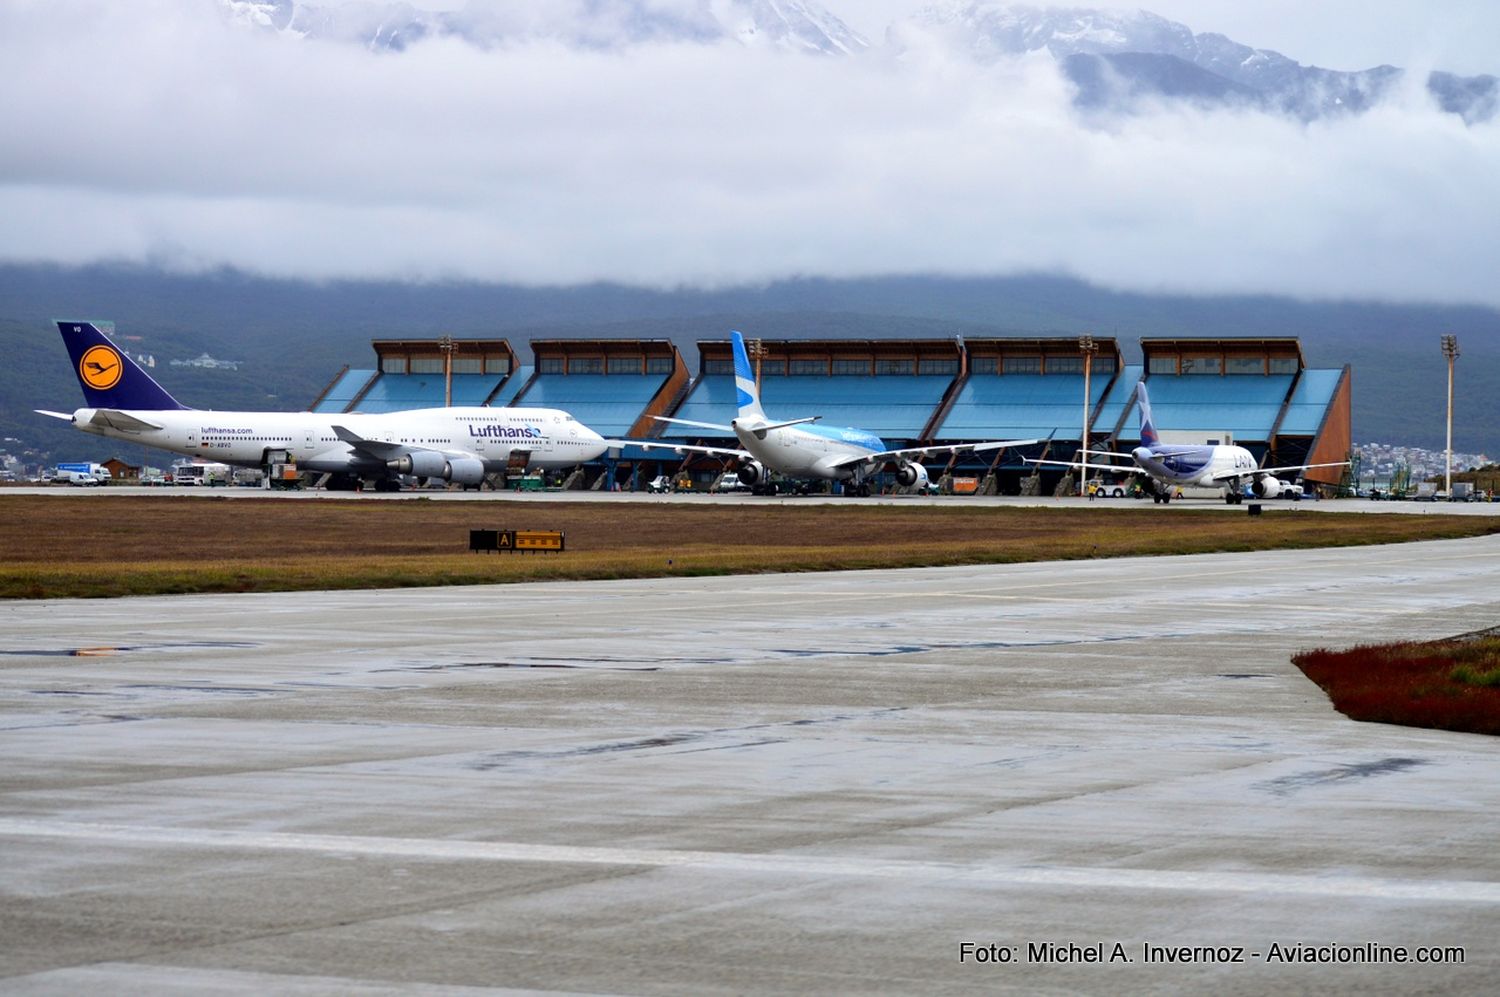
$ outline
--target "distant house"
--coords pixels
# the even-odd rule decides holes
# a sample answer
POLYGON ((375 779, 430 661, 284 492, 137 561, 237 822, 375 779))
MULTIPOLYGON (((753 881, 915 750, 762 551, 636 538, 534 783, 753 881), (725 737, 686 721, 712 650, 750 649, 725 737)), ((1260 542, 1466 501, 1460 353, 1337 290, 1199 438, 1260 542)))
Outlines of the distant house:
POLYGON ((127 480, 139 480, 141 473, 141 467, 137 465, 132 465, 117 457, 113 457, 103 462, 103 466, 110 471, 111 477, 114 481, 127 480))
POLYGON ((196 358, 184 360, 180 359, 171 360, 171 366, 180 366, 210 369, 220 369, 237 370, 241 361, 219 360, 205 352, 196 358))

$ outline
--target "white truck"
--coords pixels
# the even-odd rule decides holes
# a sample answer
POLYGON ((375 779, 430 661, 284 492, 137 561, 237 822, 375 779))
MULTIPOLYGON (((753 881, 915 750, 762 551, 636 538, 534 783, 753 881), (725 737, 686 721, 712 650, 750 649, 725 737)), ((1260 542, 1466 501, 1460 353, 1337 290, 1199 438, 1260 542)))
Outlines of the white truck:
POLYGON ((74 486, 103 486, 111 479, 111 472, 100 464, 84 462, 74 462, 72 463, 58 463, 52 479, 53 483, 62 483, 74 486))

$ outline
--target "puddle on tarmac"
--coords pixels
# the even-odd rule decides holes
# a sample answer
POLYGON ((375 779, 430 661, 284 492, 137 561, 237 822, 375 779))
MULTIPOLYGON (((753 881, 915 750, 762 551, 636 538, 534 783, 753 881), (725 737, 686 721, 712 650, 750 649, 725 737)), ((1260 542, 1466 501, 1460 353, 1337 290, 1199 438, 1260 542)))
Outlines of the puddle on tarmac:
POLYGON ((1425 759, 1405 757, 1391 757, 1368 762, 1341 765, 1334 768, 1286 776, 1257 784, 1257 788, 1282 796, 1309 787, 1366 778, 1400 772, 1430 764, 1425 759))
POLYGON ((188 642, 130 645, 63 648, 7 650, 0 650, 0 655, 7 656, 103 657, 140 651, 183 649, 241 649, 262 646, 252 642, 211 642, 188 642))

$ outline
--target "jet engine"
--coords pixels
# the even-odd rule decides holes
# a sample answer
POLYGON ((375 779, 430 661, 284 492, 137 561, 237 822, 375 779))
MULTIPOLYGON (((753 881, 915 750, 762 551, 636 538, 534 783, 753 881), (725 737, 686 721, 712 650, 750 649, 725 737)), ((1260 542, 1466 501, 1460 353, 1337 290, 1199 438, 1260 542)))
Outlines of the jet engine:
POLYGON ((739 481, 743 484, 753 487, 764 480, 766 476, 765 470, 762 465, 755 461, 745 461, 739 467, 737 472, 739 481))
POLYGON ((1257 498, 1275 498, 1286 489, 1284 483, 1274 476, 1264 475, 1255 478, 1251 485, 1251 491, 1257 498))
POLYGON ((387 466, 398 474, 407 475, 414 475, 425 478, 436 477, 447 477, 446 470, 447 462, 442 454, 432 451, 419 451, 388 462, 387 466))
POLYGON ((484 473, 484 466, 482 461, 474 458, 459 458, 446 462, 444 478, 454 483, 466 486, 482 484, 484 473))
POLYGON ((388 462, 386 466, 399 475, 414 475, 422 479, 439 478, 462 485, 481 485, 484 475, 484 464, 476 458, 457 458, 450 460, 435 451, 417 451, 388 462))
POLYGON ((919 486, 926 486, 929 481, 929 476, 925 466, 915 462, 903 462, 897 468, 895 474, 898 484, 904 487, 919 486))

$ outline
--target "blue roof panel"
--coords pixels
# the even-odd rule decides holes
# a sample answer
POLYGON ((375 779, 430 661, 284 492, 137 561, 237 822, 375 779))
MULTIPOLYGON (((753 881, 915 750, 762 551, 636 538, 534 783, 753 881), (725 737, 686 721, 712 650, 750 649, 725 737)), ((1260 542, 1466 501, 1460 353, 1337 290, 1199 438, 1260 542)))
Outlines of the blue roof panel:
POLYGON ((1294 379, 1294 375, 1154 375, 1146 381, 1156 428, 1161 431, 1201 432, 1213 436, 1229 434, 1236 440, 1264 441, 1269 438, 1294 379))
MULTIPOLYGON (((395 374, 385 373, 378 378, 359 402, 358 411, 372 413, 389 412, 410 409, 444 407, 446 394, 444 378, 442 374, 395 374)), ((501 374, 452 374, 452 402, 454 406, 480 405, 501 381, 501 374)))
MULTIPOLYGON (((1106 435, 1114 432, 1122 417, 1134 408, 1136 387, 1144 373, 1144 365, 1125 365, 1121 370, 1098 413, 1093 430, 1106 435)), ((1134 431, 1138 432, 1138 420, 1133 416, 1121 428, 1121 435, 1125 436, 1134 431)))
POLYGON ((318 412, 340 412, 345 411, 358 393, 377 374, 374 369, 351 369, 346 370, 312 410, 318 412))
POLYGON ((1279 431, 1285 435, 1316 435, 1332 402, 1343 374, 1342 369, 1305 369, 1302 374, 1279 431))
POLYGON ((536 377, 518 404, 526 406, 559 408, 567 411, 585 425, 606 436, 617 437, 626 434, 665 382, 662 374, 636 375, 627 374, 591 375, 542 374, 536 377))
MULTIPOLYGON (((831 376, 769 376, 762 379, 762 405, 772 419, 789 419, 820 415, 822 424, 858 428, 888 439, 905 440, 918 438, 953 380, 950 375, 891 375, 879 376, 839 375, 831 376)), ((672 417, 727 425, 737 414, 733 376, 727 375, 703 375, 695 383, 693 389, 672 417)), ((678 426, 665 431, 675 438, 702 437, 713 432, 678 426)))
POLYGON ((531 377, 534 369, 530 364, 516 367, 494 396, 491 405, 496 406, 514 405, 516 396, 525 386, 531 377))
MULTIPOLYGON (((1082 374, 975 374, 968 379, 937 434, 937 440, 973 440, 1045 437, 1055 432, 1059 438, 1076 440, 1082 436, 1084 379, 1082 374)), ((1090 378, 1090 407, 1097 405, 1108 385, 1108 377, 1090 378)))

